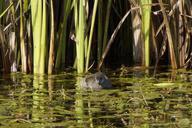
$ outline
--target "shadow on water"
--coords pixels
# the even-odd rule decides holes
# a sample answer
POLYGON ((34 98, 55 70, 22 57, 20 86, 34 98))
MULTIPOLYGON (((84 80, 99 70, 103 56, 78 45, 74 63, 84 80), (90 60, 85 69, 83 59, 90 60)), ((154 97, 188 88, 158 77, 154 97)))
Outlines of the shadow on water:
POLYGON ((44 127, 48 128, 67 127, 85 127, 89 128, 98 127, 145 127, 164 128, 171 127, 175 128, 182 127, 192 127, 192 89, 191 82, 192 72, 177 72, 174 74, 167 72, 157 74, 155 78, 144 76, 142 72, 124 72, 123 74, 116 72, 117 73, 107 72, 108 76, 114 88, 112 89, 91 90, 82 88, 81 83, 82 78, 71 73, 63 73, 58 75, 44 76, 39 76, 25 75, 19 73, 8 75, 0 79, 0 127, 17 127, 21 128, 32 127, 44 127))

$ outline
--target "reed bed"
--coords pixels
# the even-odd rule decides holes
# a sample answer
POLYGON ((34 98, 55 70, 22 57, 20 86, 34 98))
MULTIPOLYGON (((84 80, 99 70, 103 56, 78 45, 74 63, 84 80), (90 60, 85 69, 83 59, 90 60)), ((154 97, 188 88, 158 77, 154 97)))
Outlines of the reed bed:
POLYGON ((174 69, 183 68, 188 69, 192 69, 192 2, 189 0, 184 1, 178 0, 174 1, 162 0, 104 0, 59 0, 55 1, 51 0, 20 0, 16 1, 10 0, 0 0, 0 52, 1 59, 0 63, 1 71, 5 73, 20 71, 26 73, 44 74, 46 73, 51 74, 72 67, 76 69, 78 73, 85 73, 92 69, 101 70, 101 67, 112 68, 117 68, 123 65, 128 66, 141 66, 147 68, 151 66, 157 67, 163 65, 171 66, 174 69))

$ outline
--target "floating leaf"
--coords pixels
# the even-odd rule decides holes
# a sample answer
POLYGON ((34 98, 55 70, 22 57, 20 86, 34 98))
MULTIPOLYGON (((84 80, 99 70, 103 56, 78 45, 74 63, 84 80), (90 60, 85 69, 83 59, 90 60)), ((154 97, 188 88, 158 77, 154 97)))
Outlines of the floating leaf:
POLYGON ((163 87, 167 87, 175 85, 175 83, 158 83, 153 85, 156 85, 154 86, 163 87))

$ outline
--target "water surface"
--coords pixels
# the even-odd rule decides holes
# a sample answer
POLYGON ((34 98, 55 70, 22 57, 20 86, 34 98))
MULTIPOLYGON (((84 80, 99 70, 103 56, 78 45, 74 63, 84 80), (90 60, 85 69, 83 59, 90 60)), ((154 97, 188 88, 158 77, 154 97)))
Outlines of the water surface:
POLYGON ((27 75, 19 73, 1 76, 0 81, 0 127, 17 127, 22 128, 30 127, 34 128, 35 127, 57 128, 63 127, 78 128, 85 127, 89 128, 93 127, 104 128, 128 127, 133 128, 137 127, 168 128, 166 127, 177 128, 184 127, 188 128, 192 127, 192 85, 190 81, 192 76, 192 72, 184 72, 186 73, 178 72, 174 75, 170 72, 167 72, 159 74, 155 77, 145 75, 141 72, 127 72, 122 74, 120 73, 108 72, 106 73, 109 77, 114 87, 113 89, 103 90, 98 91, 84 90, 79 87, 79 78, 72 73, 65 72, 58 75, 44 76, 39 76, 27 75))

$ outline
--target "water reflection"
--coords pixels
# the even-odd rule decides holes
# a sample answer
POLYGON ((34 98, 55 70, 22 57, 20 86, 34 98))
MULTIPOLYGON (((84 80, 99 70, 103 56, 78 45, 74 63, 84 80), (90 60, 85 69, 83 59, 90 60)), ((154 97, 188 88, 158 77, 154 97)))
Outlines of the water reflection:
POLYGON ((48 97, 46 88, 45 90, 44 76, 39 75, 41 76, 34 75, 33 83, 33 87, 32 100, 33 101, 32 106, 32 111, 31 115, 32 114, 31 118, 32 122, 36 123, 39 122, 43 122, 48 119, 51 114, 49 114, 49 110, 45 110, 49 108, 46 106, 50 105, 46 103, 48 103, 48 97))
POLYGON ((124 75, 112 74, 108 76, 115 88, 114 89, 90 90, 81 89, 80 84, 81 78, 69 73, 65 73, 57 75, 47 76, 35 76, 16 73, 12 75, 8 75, 4 78, 0 78, 0 126, 5 127, 44 127, 48 128, 63 127, 139 127, 153 127, 157 128, 178 127, 192 127, 192 87, 189 81, 189 77, 192 73, 184 73, 185 77, 181 77, 180 73, 176 73, 173 78, 171 73, 167 72, 168 73, 157 74, 156 78, 139 75, 139 77, 135 77, 135 75, 128 74, 124 75))
POLYGON ((81 87, 81 79, 82 79, 81 77, 77 77, 76 87, 75 102, 75 110, 76 114, 75 115, 77 120, 78 126, 83 127, 84 127, 84 110, 83 95, 82 97, 83 93, 83 89, 81 87))

